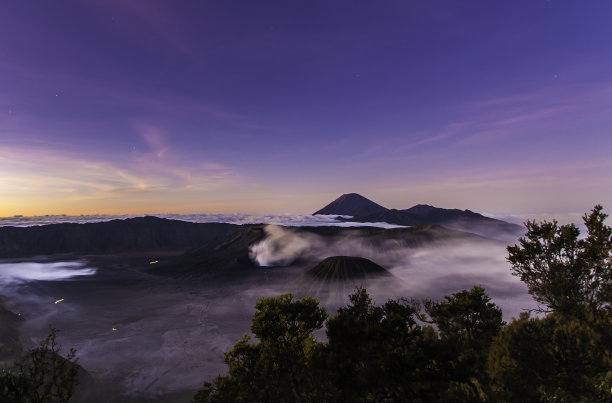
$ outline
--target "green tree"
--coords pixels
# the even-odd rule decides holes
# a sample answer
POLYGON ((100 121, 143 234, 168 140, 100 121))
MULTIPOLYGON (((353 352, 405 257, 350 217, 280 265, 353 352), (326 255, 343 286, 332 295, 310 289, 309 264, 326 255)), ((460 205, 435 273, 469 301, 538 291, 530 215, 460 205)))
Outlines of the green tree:
POLYGON ((327 316, 325 310, 319 307, 317 300, 309 297, 295 301, 290 293, 273 298, 261 298, 256 305, 256 312, 252 321, 251 331, 259 339, 259 343, 251 343, 250 337, 246 335, 236 343, 231 351, 225 354, 225 362, 229 368, 229 375, 217 377, 214 384, 207 383, 194 399, 194 402, 227 402, 231 401, 262 402, 313 401, 324 391, 319 380, 321 376, 312 365, 313 357, 322 346, 314 339, 313 332, 321 328, 327 316))
POLYGON ((520 244, 508 247, 508 260, 512 266, 513 274, 518 276, 527 285, 529 293, 539 302, 546 305, 552 311, 574 315, 586 307, 597 310, 610 305, 612 294, 612 229, 604 223, 607 215, 602 212, 602 206, 596 205, 589 215, 585 214, 583 218, 588 234, 584 239, 579 239, 580 230, 573 224, 559 226, 557 221, 537 223, 533 221, 526 222, 527 234, 518 240, 520 244))
POLYGON ((332 380, 334 396, 333 401, 372 401, 376 402, 393 401, 431 401, 439 388, 439 381, 438 338, 432 328, 423 329, 417 322, 416 317, 420 307, 415 302, 406 300, 389 300, 382 306, 375 306, 364 288, 359 288, 350 297, 349 305, 339 309, 337 314, 328 320, 327 327, 328 344, 325 350, 328 364, 326 371, 332 380))
POLYGON ((69 353, 64 357, 60 355, 60 347, 56 342, 57 329, 51 329, 50 333, 45 339, 41 341, 39 347, 32 349, 23 361, 17 363, 14 369, 4 369, 0 375, 0 401, 7 402, 42 403, 54 403, 67 402, 75 391, 79 369, 77 363, 76 350, 70 349, 69 353))
POLYGON ((229 369, 228 375, 217 377, 213 383, 207 383, 194 398, 195 402, 228 402, 232 401, 267 402, 294 401, 303 402, 324 401, 379 402, 481 401, 486 399, 488 381, 486 367, 489 345, 503 324, 499 308, 492 304, 482 288, 476 287, 445 298, 442 302, 425 302, 432 322, 440 329, 440 336, 432 326, 421 326, 419 322, 423 319, 420 303, 406 299, 388 300, 383 306, 376 306, 365 289, 359 288, 349 297, 350 302, 327 321, 327 344, 317 342, 311 334, 322 326, 325 315, 312 298, 294 301, 290 295, 263 299, 258 302, 251 329, 259 341, 254 344, 246 334, 224 357, 229 369))
POLYGON ((486 400, 489 381, 487 373, 487 361, 490 344, 504 325, 501 308, 491 302, 483 287, 475 286, 470 290, 464 290, 446 297, 440 303, 429 300, 424 301, 425 310, 440 333, 441 341, 447 351, 451 351, 448 358, 450 362, 448 366, 450 373, 447 375, 449 382, 446 396, 448 400, 479 401, 486 400))
POLYGON ((536 301, 546 305, 551 313, 542 318, 531 318, 525 312, 502 331, 491 347, 489 357, 489 370, 497 400, 504 401, 526 400, 563 402, 584 401, 612 401, 612 323, 610 307, 612 292, 612 228, 604 224, 607 216, 598 204, 583 219, 588 236, 581 238, 579 229, 573 224, 559 226, 556 221, 538 223, 531 221, 526 223, 527 234, 519 240, 519 244, 507 248, 513 273, 521 278, 536 301))
POLYGON ((495 304, 490 302, 490 298, 481 286, 475 286, 471 289, 455 293, 450 296, 446 296, 442 302, 436 302, 429 300, 424 301, 425 310, 436 325, 442 337, 459 339, 469 345, 487 345, 497 334, 504 324, 501 309, 495 304))
POLYGON ((584 321, 554 313, 542 318, 530 318, 528 313, 523 313, 502 331, 492 344, 489 355, 489 372, 493 381, 493 400, 503 402, 526 401, 559 402, 611 402, 612 398, 612 317, 611 312, 604 312, 598 315, 591 315, 588 319, 590 325, 586 327, 584 321))

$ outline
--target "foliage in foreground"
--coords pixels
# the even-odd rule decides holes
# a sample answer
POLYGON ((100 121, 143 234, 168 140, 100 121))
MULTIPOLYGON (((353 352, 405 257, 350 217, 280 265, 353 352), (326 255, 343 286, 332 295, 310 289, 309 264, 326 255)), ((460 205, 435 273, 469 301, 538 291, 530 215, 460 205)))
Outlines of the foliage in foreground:
POLYGON ((595 402, 612 402, 612 316, 609 311, 595 313, 583 312, 588 321, 583 321, 553 313, 543 318, 530 318, 526 312, 499 333, 489 352, 489 371, 492 376, 492 395, 496 401, 595 402))
POLYGON ((67 402, 72 396, 76 387, 79 368, 75 357, 76 351, 72 348, 64 358, 59 354, 60 348, 56 342, 57 330, 51 329, 50 334, 40 342, 39 347, 30 350, 26 357, 11 369, 5 369, 0 372, 0 402, 49 403, 60 403, 67 402))
POLYGON ((546 305, 550 310, 567 316, 581 314, 585 308, 595 311, 610 308, 612 297, 612 228, 604 224, 607 215, 602 212, 602 206, 596 205, 589 215, 584 214, 583 219, 588 234, 584 239, 580 239, 580 230, 573 224, 559 226, 556 221, 537 223, 533 221, 526 222, 527 234, 519 240, 519 244, 508 248, 509 255, 508 260, 512 266, 512 271, 527 285, 529 292, 535 300, 546 305))
POLYGON ((312 334, 322 328, 326 315, 314 299, 294 300, 291 295, 260 299, 251 329, 259 341, 255 343, 246 335, 224 356, 230 372, 205 385, 194 398, 193 402, 313 402, 396 402, 401 401, 424 402, 517 402, 612 402, 612 313, 610 306, 612 291, 612 229, 603 223, 607 217, 597 205, 584 219, 588 234, 581 240, 579 230, 573 225, 558 226, 556 222, 526 223, 527 234, 508 250, 513 273, 521 278, 536 301, 546 304, 548 315, 532 318, 527 312, 507 325, 502 320, 502 312, 479 286, 445 297, 442 302, 424 300, 422 308, 416 301, 390 300, 376 307, 364 289, 357 289, 347 305, 326 321, 327 342, 318 342, 312 334))
POLYGON ((321 328, 325 314, 314 299, 295 300, 289 295, 260 299, 252 328, 258 338, 270 328, 270 335, 255 343, 246 335, 224 356, 230 372, 203 387, 194 398, 194 402, 303 402, 322 401, 387 402, 410 401, 416 402, 485 401, 583 402, 612 401, 612 315, 607 311, 593 313, 583 312, 584 321, 554 313, 542 318, 530 318, 526 312, 506 326, 502 321, 500 308, 490 302, 483 288, 476 287, 447 297, 441 302, 426 301, 424 313, 414 301, 389 300, 382 306, 375 306, 364 289, 358 289, 350 298, 351 302, 327 320, 327 343, 316 341, 312 333, 321 328))

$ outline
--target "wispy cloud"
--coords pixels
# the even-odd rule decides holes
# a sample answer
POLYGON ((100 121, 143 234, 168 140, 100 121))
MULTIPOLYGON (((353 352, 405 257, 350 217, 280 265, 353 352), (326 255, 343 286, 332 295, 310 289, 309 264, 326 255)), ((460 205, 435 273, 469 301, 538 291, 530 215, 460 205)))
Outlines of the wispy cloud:
POLYGON ((503 97, 498 97, 476 101, 467 105, 464 113, 473 116, 475 120, 473 126, 465 128, 464 135, 458 137, 455 146, 467 146, 509 137, 532 136, 544 128, 548 131, 563 130, 577 125, 582 121, 590 116, 605 116, 605 111, 609 111, 612 106, 612 82, 600 83, 596 85, 588 84, 565 86, 549 86, 503 97))
MULTIPOLYGON (((160 152, 164 157, 163 141, 150 133, 157 133, 152 128, 148 132, 153 150, 119 162, 110 162, 64 151, 35 148, 3 148, 0 152, 0 191, 5 205, 11 204, 15 208, 27 200, 37 205, 39 209, 49 208, 58 213, 62 205, 72 210, 87 207, 79 202, 87 201, 111 204, 115 211, 124 207, 133 211, 159 205, 163 200, 164 206, 174 203, 180 209, 181 204, 189 203, 194 204, 221 190, 229 190, 244 180, 230 168, 214 161, 203 161, 192 166, 171 158, 160 158, 160 152)), ((101 211, 101 204, 89 203, 96 208, 101 211)))
POLYGON ((137 124, 136 128, 140 135, 145 140, 152 152, 156 155, 158 159, 162 159, 164 155, 168 150, 168 147, 166 146, 164 137, 159 129, 151 125, 145 124, 137 124))
MULTIPOLYGON (((598 117, 605 116, 612 107, 612 82, 600 83, 595 84, 586 83, 567 86, 560 85, 556 86, 550 85, 508 95, 474 100, 456 106, 453 113, 461 118, 449 119, 441 116, 437 128, 404 135, 391 140, 383 147, 393 154, 403 153, 435 144, 439 153, 441 150, 495 143, 504 139, 538 135, 544 129, 549 132, 575 126, 580 122, 593 116, 598 117)), ((380 150, 380 145, 375 145, 376 152, 380 150)))

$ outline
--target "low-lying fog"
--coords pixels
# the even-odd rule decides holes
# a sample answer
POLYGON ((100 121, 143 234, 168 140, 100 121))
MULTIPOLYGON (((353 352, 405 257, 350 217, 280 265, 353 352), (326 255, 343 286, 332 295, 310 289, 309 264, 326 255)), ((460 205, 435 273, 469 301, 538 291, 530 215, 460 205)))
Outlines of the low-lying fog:
MULTIPOLYGON (((288 214, 248 214, 237 213, 233 214, 152 214, 157 217, 197 223, 226 223, 239 225, 246 224, 257 224, 261 223, 296 227, 301 226, 339 226, 343 227, 366 226, 373 226, 383 228, 396 228, 401 226, 383 222, 371 223, 337 221, 338 217, 348 218, 352 216, 332 215, 288 214)), ((62 223, 90 223, 103 222, 117 219, 121 220, 138 217, 143 215, 80 215, 76 216, 64 215, 29 216, 18 215, 11 217, 0 217, 0 226, 7 226, 26 227, 36 225, 42 225, 62 223)))
MULTIPOLYGON (((446 295, 477 285, 483 285, 494 301, 503 309, 506 320, 518 316, 519 312, 537 307, 529 295, 525 286, 511 272, 507 257, 506 244, 481 238, 473 241, 461 241, 438 242, 414 249, 405 247, 395 240, 388 240, 379 245, 360 237, 358 232, 347 236, 341 236, 331 239, 311 233, 298 232, 290 228, 270 225, 266 227, 267 238, 252 246, 250 250, 251 258, 261 266, 281 266, 289 264, 297 259, 317 262, 331 256, 358 256, 367 258, 389 270, 395 276, 402 281, 397 284, 402 295, 390 295, 388 290, 370 286, 369 293, 382 298, 403 296, 421 299, 426 298, 441 299, 446 295)), ((385 302, 377 299, 379 303, 385 302)))
MULTIPOLYGON (((115 264, 92 265, 85 256, 80 261, 62 262, 0 262, 0 292, 7 307, 25 317, 22 339, 30 347, 47 334, 50 326, 60 329, 59 341, 65 348, 76 347, 80 364, 96 378, 109 381, 128 394, 155 396, 187 390, 196 391, 205 380, 211 380, 220 372, 225 372, 222 353, 230 348, 249 328, 256 300, 263 296, 272 296, 293 289, 295 282, 312 264, 298 267, 254 268, 258 272, 247 280, 239 279, 232 283, 200 283, 150 275, 122 265, 120 260, 115 264)), ((478 284, 484 286, 495 303, 502 307, 505 319, 509 320, 523 310, 536 307, 523 284, 511 274, 504 244, 491 242, 459 242, 430 245, 419 249, 407 249, 389 244, 382 253, 346 237, 330 242, 317 235, 299 233, 280 227, 269 227, 267 239, 251 248, 252 258, 264 266, 287 265, 297 257, 317 260, 336 255, 349 255, 366 257, 388 269, 398 280, 402 295, 407 297, 440 299, 444 296, 478 284)), ((382 304, 387 297, 398 297, 397 288, 394 292, 369 284, 376 303, 382 304)))

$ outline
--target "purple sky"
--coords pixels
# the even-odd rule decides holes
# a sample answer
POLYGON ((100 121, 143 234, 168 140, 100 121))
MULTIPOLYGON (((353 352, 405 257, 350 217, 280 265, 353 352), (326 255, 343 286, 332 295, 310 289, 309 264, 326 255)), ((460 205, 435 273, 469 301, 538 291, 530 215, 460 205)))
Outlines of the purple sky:
POLYGON ((523 214, 585 212, 597 203, 612 207, 612 2, 606 0, 576 1, 291 1, 144 1, 103 0, 97 1, 5 1, 0 7, 0 216, 60 213, 251 212, 312 212, 344 192, 358 192, 387 207, 404 208, 421 203, 493 213, 523 214))

